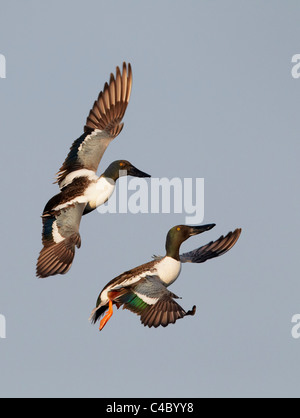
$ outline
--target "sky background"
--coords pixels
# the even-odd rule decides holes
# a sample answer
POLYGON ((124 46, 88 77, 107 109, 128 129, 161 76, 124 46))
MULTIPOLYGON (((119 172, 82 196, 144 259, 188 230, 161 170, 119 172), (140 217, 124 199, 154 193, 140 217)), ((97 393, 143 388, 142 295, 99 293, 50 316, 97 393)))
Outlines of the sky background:
POLYGON ((129 1, 5 1, 1 0, 0 27, 0 53, 7 57, 6 79, 0 79, 1 185, 2 194, 0 312, 6 319, 6 339, 0 339, 0 397, 298 397, 300 393, 300 339, 292 339, 292 315, 300 313, 299 246, 300 221, 299 174, 299 132, 300 80, 292 77, 292 56, 300 52, 300 6, 298 1, 129 1), (150 260, 153 253, 163 254, 167 230, 174 225, 184 223, 186 214, 100 214, 96 211, 83 218, 80 229, 82 244, 67 275, 38 280, 35 276, 36 259, 41 248, 41 214, 46 203, 59 189, 52 182, 73 141, 80 136, 90 108, 109 76, 125 60, 133 65, 133 87, 122 133, 108 148, 99 168, 99 174, 115 159, 126 159, 154 177, 205 178, 205 223, 217 223, 214 229, 184 242, 182 251, 194 249, 238 227, 244 229, 237 245, 224 256, 198 265, 184 264, 179 278, 169 289, 183 298, 180 303, 186 310, 197 304, 197 313, 165 328, 149 329, 142 326, 138 317, 129 311, 116 311, 102 333, 87 320, 105 283, 124 271, 150 260))

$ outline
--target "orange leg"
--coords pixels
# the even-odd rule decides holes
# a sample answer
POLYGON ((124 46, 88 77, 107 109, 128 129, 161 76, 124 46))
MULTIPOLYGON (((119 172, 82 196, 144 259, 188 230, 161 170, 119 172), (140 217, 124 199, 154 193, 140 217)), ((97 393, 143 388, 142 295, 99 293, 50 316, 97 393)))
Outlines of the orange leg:
POLYGON ((113 313, 113 303, 110 299, 109 301, 109 309, 107 313, 105 315, 100 322, 100 325, 99 330, 101 331, 104 327, 108 321, 111 317, 113 313))

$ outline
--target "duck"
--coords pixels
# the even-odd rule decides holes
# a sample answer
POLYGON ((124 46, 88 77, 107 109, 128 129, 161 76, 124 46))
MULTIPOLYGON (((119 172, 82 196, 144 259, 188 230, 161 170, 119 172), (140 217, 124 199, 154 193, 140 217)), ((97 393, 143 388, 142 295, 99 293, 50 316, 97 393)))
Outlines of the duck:
POLYGON ((112 162, 100 176, 96 174, 102 157, 110 142, 120 134, 124 125, 122 121, 130 98, 132 85, 132 72, 131 65, 124 62, 121 73, 120 67, 116 67, 116 76, 111 73, 109 83, 106 82, 103 88, 89 113, 81 136, 74 141, 66 158, 59 170, 56 178, 60 191, 47 202, 42 213, 42 242, 43 246, 39 254, 36 266, 36 277, 41 278, 67 273, 71 267, 75 254, 75 248, 81 248, 81 237, 79 233, 79 229, 82 216, 88 214, 107 201, 113 193, 118 177, 125 175, 137 177, 150 177, 150 175, 140 170, 126 160, 117 160, 112 162))
POLYGON ((154 256, 152 260, 148 262, 123 273, 111 280, 102 290, 97 299, 96 306, 92 311, 89 319, 94 325, 99 319, 100 323, 99 330, 101 331, 113 314, 113 308, 114 304, 119 310, 120 306, 138 315, 142 324, 151 328, 161 326, 165 327, 186 316, 193 316, 197 310, 195 305, 188 311, 184 310, 175 300, 180 298, 167 289, 180 275, 182 263, 201 263, 224 254, 232 248, 239 239, 242 229, 238 228, 211 242, 194 250, 180 254, 180 247, 182 243, 191 237, 212 229, 216 223, 195 226, 183 225, 176 225, 168 231, 165 244, 166 256, 154 256))

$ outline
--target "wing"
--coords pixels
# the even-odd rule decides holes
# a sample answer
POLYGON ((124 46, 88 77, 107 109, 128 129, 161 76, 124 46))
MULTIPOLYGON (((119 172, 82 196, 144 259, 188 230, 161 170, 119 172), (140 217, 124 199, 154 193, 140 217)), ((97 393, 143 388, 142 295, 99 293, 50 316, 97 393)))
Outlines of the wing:
POLYGON ((79 233, 79 226, 83 211, 85 207, 85 203, 75 203, 56 211, 51 211, 45 210, 42 216, 43 226, 42 237, 43 247, 38 258, 36 272, 37 277, 44 278, 52 275, 61 274, 65 274, 71 267, 75 253, 75 246, 80 247, 81 241, 79 233))
POLYGON ((180 261, 183 262, 200 263, 204 262, 209 259, 220 256, 230 250, 235 244, 239 238, 241 233, 241 229, 239 228, 234 231, 229 233, 224 237, 223 235, 217 240, 209 243, 199 248, 186 253, 180 255, 180 261))
POLYGON ((132 83, 132 76, 131 65, 128 63, 128 68, 124 61, 122 74, 118 66, 116 69, 116 77, 111 73, 109 84, 105 83, 104 88, 99 95, 88 115, 83 135, 74 141, 65 160, 57 174, 57 182, 61 188, 68 184, 66 178, 69 174, 79 170, 87 170, 96 172, 101 159, 108 145, 121 131, 123 127, 122 119, 126 110, 130 98, 132 83))
POLYGON ((123 309, 127 309, 139 315, 142 323, 145 326, 157 328, 160 324, 164 327, 171 323, 175 323, 176 320, 195 313, 187 312, 174 300, 177 296, 168 290, 157 276, 148 276, 135 284, 124 287, 118 286, 114 288, 108 293, 109 298, 111 298, 119 305, 123 305, 123 309))

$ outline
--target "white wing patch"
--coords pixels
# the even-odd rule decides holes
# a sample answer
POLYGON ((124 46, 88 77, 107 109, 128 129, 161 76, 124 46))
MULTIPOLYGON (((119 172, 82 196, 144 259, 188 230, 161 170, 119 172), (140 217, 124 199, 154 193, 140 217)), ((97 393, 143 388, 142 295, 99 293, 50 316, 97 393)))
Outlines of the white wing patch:
POLYGON ((155 304, 158 300, 158 298, 152 298, 140 293, 136 291, 133 292, 142 300, 149 305, 151 305, 155 304))
POLYGON ((80 145, 78 149, 78 152, 80 152, 88 141, 90 139, 93 137, 99 137, 99 139, 107 137, 109 137, 109 136, 106 132, 99 129, 95 129, 90 133, 92 134, 88 135, 80 145))
POLYGON ((129 286, 137 282, 143 278, 147 276, 151 276, 155 274, 155 272, 151 271, 146 271, 136 276, 134 276, 128 279, 123 281, 123 282, 120 286, 112 287, 114 288, 112 289, 120 287, 118 288, 129 286))
POLYGON ((54 221, 52 225, 52 236, 55 243, 58 243, 64 240, 65 238, 58 232, 57 221, 54 221))
POLYGON ((58 205, 52 209, 55 211, 58 211, 64 209, 77 203, 87 203, 88 201, 87 197, 84 195, 80 196, 77 196, 77 197, 62 204, 58 205))
POLYGON ((147 271, 146 271, 141 274, 136 276, 134 276, 128 279, 123 281, 122 284, 118 285, 111 284, 111 285, 102 291, 101 296, 101 300, 103 303, 104 304, 108 302, 109 301, 108 296, 107 297, 109 291, 114 290, 118 290, 121 288, 129 286, 137 282, 142 278, 153 275, 153 272, 147 271))
POLYGON ((80 170, 76 170, 68 174, 60 183, 60 189, 61 189, 71 183, 75 178, 82 177, 87 177, 91 181, 99 179, 98 178, 94 171, 86 169, 78 169, 80 170))

